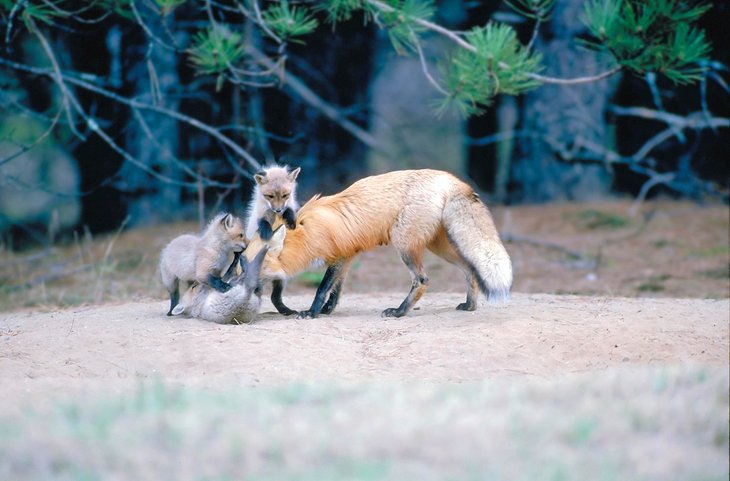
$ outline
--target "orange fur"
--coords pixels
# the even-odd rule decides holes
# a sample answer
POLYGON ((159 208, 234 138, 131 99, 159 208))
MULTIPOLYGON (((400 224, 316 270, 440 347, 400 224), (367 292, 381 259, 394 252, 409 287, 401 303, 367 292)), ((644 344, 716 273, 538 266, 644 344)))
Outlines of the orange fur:
POLYGON ((425 169, 400 171, 364 178, 338 194, 313 198, 299 209, 296 229, 288 231, 280 230, 278 237, 284 241, 278 248, 273 237, 272 246, 262 268, 263 277, 286 279, 305 269, 317 260, 346 271, 350 259, 359 253, 381 245, 393 244, 411 272, 413 283, 411 292, 401 307, 383 314, 401 316, 422 296, 428 281, 422 263, 424 250, 428 249, 462 269, 467 277, 467 302, 458 308, 470 310, 476 308, 476 293, 478 287, 492 299, 507 299, 512 280, 512 269, 509 257, 500 240, 489 211, 469 186, 449 173, 425 169))

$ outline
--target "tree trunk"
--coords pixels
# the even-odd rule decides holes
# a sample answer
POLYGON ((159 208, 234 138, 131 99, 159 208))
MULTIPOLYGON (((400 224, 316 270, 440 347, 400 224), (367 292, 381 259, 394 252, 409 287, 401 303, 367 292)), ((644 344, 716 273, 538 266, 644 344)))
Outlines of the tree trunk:
MULTIPOLYGON (((612 148, 614 141, 611 128, 605 123, 604 114, 618 82, 618 75, 598 82, 568 86, 546 84, 524 96, 521 108, 521 129, 532 135, 519 141, 512 167, 512 201, 540 202, 551 200, 584 200, 604 197, 609 193, 613 175, 605 166, 572 163, 567 159, 561 159, 555 148, 556 144, 562 146, 561 150, 570 152, 572 148, 586 141, 612 148)), ((551 20, 542 26, 534 48, 543 54, 546 76, 569 78, 593 75, 607 70, 608 66, 600 60, 598 54, 579 47, 575 38, 586 31, 579 19, 583 12, 584 0, 559 0, 556 5, 551 20)))
MULTIPOLYGON (((180 141, 178 122, 166 116, 140 111, 131 113, 124 143, 127 151, 145 165, 172 181, 154 179, 146 172, 129 162, 125 162, 120 171, 119 187, 128 194, 128 214, 132 224, 168 221, 181 218, 183 213, 180 207, 181 187, 173 181, 182 179, 182 171, 176 163, 180 141), (144 120, 144 125, 137 121, 138 117, 144 120)), ((166 108, 175 111, 180 109, 178 97, 168 93, 175 90, 180 83, 177 63, 179 54, 143 38, 128 38, 126 44, 121 37, 121 32, 117 31, 118 39, 114 39, 115 32, 110 30, 107 43, 114 56, 119 52, 131 68, 123 73, 126 86, 133 86, 132 97, 157 100, 166 108), (129 57, 135 58, 133 62, 129 62, 129 57)), ((149 22, 148 27, 160 38, 167 38, 158 22, 149 22)))

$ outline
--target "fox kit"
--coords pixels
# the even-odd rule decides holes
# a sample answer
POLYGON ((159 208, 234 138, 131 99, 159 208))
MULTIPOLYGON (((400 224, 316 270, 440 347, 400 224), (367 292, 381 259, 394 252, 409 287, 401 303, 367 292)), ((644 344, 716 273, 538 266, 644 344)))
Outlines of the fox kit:
POLYGON ((261 294, 259 276, 261 265, 266 252, 266 247, 260 250, 249 264, 244 256, 240 256, 241 274, 237 276, 229 276, 227 279, 232 287, 227 291, 222 293, 204 284, 195 284, 183 294, 179 304, 171 311, 173 315, 185 314, 205 320, 222 324, 238 324, 251 322, 259 311, 261 302, 261 294))
POLYGON ((406 314, 425 292, 428 281, 423 265, 423 253, 427 249, 460 268, 465 273, 467 288, 466 301, 456 307, 461 310, 476 310, 479 289, 491 300, 507 300, 512 282, 512 266, 509 256, 500 239, 488 209, 468 185, 447 172, 425 169, 397 171, 361 179, 339 194, 311 199, 298 211, 296 230, 277 229, 269 243, 269 251, 262 268, 263 278, 286 279, 307 268, 313 261, 322 260, 328 267, 309 310, 300 313, 300 317, 315 317, 321 313, 330 314, 337 304, 343 282, 354 255, 381 245, 392 244, 411 273, 412 283, 410 291, 399 307, 383 310, 383 317, 400 317, 406 314))
POLYGON ((221 292, 227 292, 232 286, 220 278, 226 273, 226 269, 233 265, 240 254, 246 246, 243 225, 239 218, 227 213, 221 213, 214 217, 203 232, 199 235, 185 234, 174 239, 162 250, 160 262, 160 272, 163 283, 170 294, 170 309, 167 315, 172 315, 173 308, 178 304, 180 293, 180 282, 185 282, 189 285, 194 281, 208 285, 221 292))
POLYGON ((296 224, 296 212, 299 206, 296 200, 296 180, 301 168, 297 168, 289 172, 288 167, 273 165, 254 175, 255 185, 253 194, 249 209, 246 230, 246 235, 250 240, 258 230, 262 239, 267 240, 271 237, 273 225, 277 215, 282 217, 288 228, 294 229, 296 224))

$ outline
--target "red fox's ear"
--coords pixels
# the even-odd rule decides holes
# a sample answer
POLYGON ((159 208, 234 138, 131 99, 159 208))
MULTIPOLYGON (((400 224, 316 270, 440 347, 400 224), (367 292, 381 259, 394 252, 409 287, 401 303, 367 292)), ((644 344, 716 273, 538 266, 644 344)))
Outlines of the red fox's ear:
POLYGON ((278 253, 283 247, 284 241, 286 237, 286 230, 285 225, 281 225, 274 231, 271 238, 268 243, 269 248, 269 252, 278 253))
POLYGON ((301 167, 298 167, 292 171, 288 174, 288 178, 292 181, 294 181, 296 180, 299 173, 300 173, 301 167))
POLYGON ((254 179, 257 185, 262 185, 262 184, 266 183, 266 173, 264 172, 260 172, 253 175, 254 179))

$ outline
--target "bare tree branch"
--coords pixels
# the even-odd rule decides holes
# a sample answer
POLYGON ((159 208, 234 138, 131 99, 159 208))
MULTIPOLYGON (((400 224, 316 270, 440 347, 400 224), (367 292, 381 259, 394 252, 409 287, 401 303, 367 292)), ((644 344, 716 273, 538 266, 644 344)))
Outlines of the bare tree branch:
MULTIPOLYGON (((329 119, 335 122, 367 146, 382 152, 383 148, 371 134, 348 119, 333 105, 323 100, 299 79, 290 73, 280 70, 280 76, 281 82, 308 104, 316 108, 329 119)), ((277 65, 260 51, 250 46, 248 51, 257 62, 268 68, 273 68, 277 65)))

